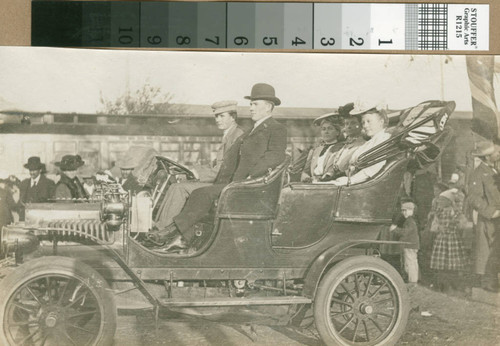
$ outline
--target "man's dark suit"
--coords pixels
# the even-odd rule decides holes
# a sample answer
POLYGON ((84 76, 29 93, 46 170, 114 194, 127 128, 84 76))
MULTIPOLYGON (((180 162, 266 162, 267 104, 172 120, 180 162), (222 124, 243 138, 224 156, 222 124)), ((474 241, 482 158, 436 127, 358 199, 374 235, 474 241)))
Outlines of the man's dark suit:
POLYGON ((30 178, 23 180, 20 186, 20 201, 23 203, 40 203, 47 202, 53 196, 55 185, 53 181, 47 178, 41 174, 38 183, 33 187, 31 187, 31 180, 30 178))
POLYGON ((268 118, 262 123, 254 129, 243 134, 239 139, 227 152, 214 185, 209 186, 194 190, 188 199, 183 210, 174 220, 178 228, 183 234, 185 238, 192 239, 192 227, 200 220, 208 214, 213 203, 218 197, 226 185, 233 181, 241 181, 250 178, 255 178, 264 175, 268 170, 277 167, 285 158, 285 154, 287 139, 287 128, 272 118, 268 118))
MULTIPOLYGON (((20 185, 20 201, 22 204, 31 203, 42 203, 46 202, 53 197, 55 188, 55 183, 51 180, 47 178, 42 174, 39 179, 38 183, 33 187, 31 187, 31 179, 29 178, 22 181, 20 185)), ((24 220, 24 208, 22 205, 19 209, 19 214, 20 220, 24 220)))

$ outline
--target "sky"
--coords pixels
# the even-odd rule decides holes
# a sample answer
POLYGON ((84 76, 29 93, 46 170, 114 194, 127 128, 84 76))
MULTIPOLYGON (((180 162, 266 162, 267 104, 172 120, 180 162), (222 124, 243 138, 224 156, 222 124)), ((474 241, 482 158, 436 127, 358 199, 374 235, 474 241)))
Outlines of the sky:
POLYGON ((96 113, 102 106, 99 100, 100 93, 108 99, 114 99, 128 90, 133 91, 148 83, 172 94, 174 103, 207 104, 222 100, 233 99, 243 106, 249 103, 243 97, 250 94, 253 83, 265 82, 275 87, 276 93, 285 107, 309 107, 334 108, 349 102, 355 102, 363 106, 384 104, 393 109, 407 108, 429 99, 455 100, 458 110, 471 111, 471 98, 464 56, 415 55, 298 53, 243 53, 209 52, 133 51, 48 48, 36 47, 0 47, 0 110, 15 109, 26 111, 96 113))

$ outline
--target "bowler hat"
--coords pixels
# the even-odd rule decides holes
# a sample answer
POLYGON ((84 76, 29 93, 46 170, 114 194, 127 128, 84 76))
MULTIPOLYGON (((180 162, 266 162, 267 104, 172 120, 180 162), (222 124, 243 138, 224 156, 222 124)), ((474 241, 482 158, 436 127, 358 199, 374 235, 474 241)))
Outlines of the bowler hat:
POLYGON ((263 100, 270 101, 276 105, 277 106, 281 104, 281 103, 280 99, 275 96, 275 90, 271 85, 264 83, 257 83, 252 87, 251 94, 250 96, 246 96, 243 98, 248 99, 253 101, 256 100, 263 100))
POLYGON ((61 160, 60 162, 56 162, 55 165, 59 167, 62 171, 71 171, 75 170, 84 165, 85 162, 81 159, 80 155, 64 155, 61 160))
POLYGON ((224 101, 220 101, 215 103, 211 106, 214 113, 215 114, 220 114, 226 112, 231 112, 231 111, 235 112, 237 109, 237 101, 230 100, 226 100, 224 101))
POLYGON ((475 150, 473 150, 471 154, 474 156, 485 156, 493 154, 496 150, 495 146, 492 141, 482 141, 477 143, 475 150))
POLYGON ((40 158, 36 156, 34 156, 29 158, 27 163, 25 164, 24 165, 25 168, 29 170, 41 170, 44 166, 41 162, 40 158))

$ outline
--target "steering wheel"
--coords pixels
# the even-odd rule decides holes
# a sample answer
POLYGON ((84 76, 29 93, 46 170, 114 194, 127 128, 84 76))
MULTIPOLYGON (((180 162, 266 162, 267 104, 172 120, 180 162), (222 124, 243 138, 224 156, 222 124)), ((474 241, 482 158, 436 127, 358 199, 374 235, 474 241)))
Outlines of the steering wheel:
POLYGON ((183 165, 167 158, 156 156, 158 167, 154 174, 153 185, 154 186, 152 195, 153 209, 153 220, 159 211, 160 202, 164 197, 169 186, 173 183, 178 182, 177 176, 181 175, 185 175, 188 180, 195 180, 196 178, 193 172, 183 165))

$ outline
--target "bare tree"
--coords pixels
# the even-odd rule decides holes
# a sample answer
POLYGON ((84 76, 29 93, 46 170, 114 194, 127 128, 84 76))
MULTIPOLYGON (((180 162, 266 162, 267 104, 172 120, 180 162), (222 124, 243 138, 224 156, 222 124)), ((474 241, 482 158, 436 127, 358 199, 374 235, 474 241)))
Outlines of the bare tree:
POLYGON ((163 114, 175 112, 180 110, 178 106, 171 103, 173 96, 170 92, 162 92, 161 87, 153 86, 148 83, 142 87, 133 92, 128 91, 114 100, 110 100, 104 97, 101 91, 100 100, 102 107, 97 114, 127 115, 132 114, 163 114))

